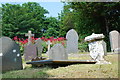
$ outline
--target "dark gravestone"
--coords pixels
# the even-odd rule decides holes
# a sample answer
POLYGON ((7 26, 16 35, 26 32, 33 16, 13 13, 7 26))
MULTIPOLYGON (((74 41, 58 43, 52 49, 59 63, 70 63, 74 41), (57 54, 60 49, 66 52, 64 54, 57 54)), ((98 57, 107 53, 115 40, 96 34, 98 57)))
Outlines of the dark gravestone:
POLYGON ((7 37, 4 37, 0 38, 0 45, 2 45, 2 48, 0 48, 0 60, 2 57, 2 61, 1 62, 3 63, 0 63, 0 67, 3 67, 1 68, 0 69, 3 69, 1 71, 3 72, 11 70, 18 70, 23 68, 22 63, 22 61, 20 51, 19 45, 17 44, 9 38, 7 37))
POLYGON ((78 36, 77 32, 73 29, 72 29, 68 31, 66 35, 67 42, 67 46, 66 49, 68 54, 71 53, 77 53, 78 51, 78 36))
POLYGON ((35 43, 38 55, 38 56, 42 57, 41 53, 42 54, 43 47, 42 44, 43 42, 40 38, 36 40, 35 43))
POLYGON ((49 54, 49 58, 53 60, 67 60, 68 58, 68 56, 63 45, 61 44, 56 44, 50 49, 49 54))
POLYGON ((25 60, 31 60, 37 56, 36 45, 32 43, 30 43, 24 47, 24 54, 25 60))

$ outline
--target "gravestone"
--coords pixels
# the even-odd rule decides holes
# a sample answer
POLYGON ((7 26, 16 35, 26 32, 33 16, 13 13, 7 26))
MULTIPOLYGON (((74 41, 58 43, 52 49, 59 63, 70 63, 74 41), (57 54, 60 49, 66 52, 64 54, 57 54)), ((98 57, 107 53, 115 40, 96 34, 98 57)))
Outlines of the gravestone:
POLYGON ((25 60, 31 60, 36 57, 37 57, 36 45, 32 43, 32 38, 31 37, 35 35, 30 33, 32 32, 30 31, 27 32, 29 33, 24 35, 27 36, 28 36, 28 41, 27 45, 24 46, 24 52, 25 60))
POLYGON ((36 40, 35 43, 38 55, 41 57, 42 57, 41 53, 42 54, 43 47, 42 44, 43 42, 40 38, 36 40))
POLYGON ((72 29, 68 31, 66 35, 67 43, 67 45, 66 50, 68 54, 71 53, 77 53, 78 51, 78 36, 77 32, 73 29, 72 29))
POLYGON ((31 60, 36 57, 37 57, 36 45, 32 43, 29 44, 25 46, 24 47, 24 52, 25 60, 28 61, 26 60, 31 60))
POLYGON ((110 32, 109 35, 111 48, 111 51, 116 53, 117 51, 117 54, 119 50, 120 52, 120 35, 118 31, 114 30, 110 32))
POLYGON ((63 45, 61 44, 56 44, 50 49, 49 54, 49 58, 55 60, 67 60, 68 58, 68 56, 63 45))
POLYGON ((3 63, 0 63, 0 67, 2 67, 0 69, 3 69, 1 71, 3 72, 11 70, 18 70, 23 69, 21 56, 20 51, 19 45, 17 44, 8 37, 1 37, 0 40, 0 46, 2 46, 2 48, 0 48, 0 58, 2 61, 1 62, 3 63))
POLYGON ((97 64, 111 64, 111 63, 106 61, 104 58, 104 56, 105 56, 107 51, 106 50, 106 44, 103 40, 104 36, 103 34, 95 34, 93 33, 92 35, 85 37, 85 41, 89 42, 88 46, 89 46, 90 55, 92 59, 97 61, 96 65, 97 64))

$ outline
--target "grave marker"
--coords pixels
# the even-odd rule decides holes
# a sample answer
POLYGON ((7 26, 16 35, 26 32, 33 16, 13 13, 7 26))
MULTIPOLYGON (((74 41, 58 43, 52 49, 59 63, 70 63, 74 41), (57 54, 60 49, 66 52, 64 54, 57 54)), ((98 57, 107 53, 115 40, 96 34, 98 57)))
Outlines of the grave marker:
POLYGON ((97 61, 96 65, 97 64, 110 64, 112 63, 108 62, 104 59, 104 57, 106 54, 106 44, 103 40, 104 36, 103 34, 95 34, 93 33, 92 35, 85 37, 85 41, 89 42, 88 46, 89 46, 90 55, 92 59, 97 61))
POLYGON ((18 70, 23 68, 22 63, 22 61, 20 51, 19 45, 17 44, 8 37, 1 37, 0 40, 1 43, 0 44, 2 47, 1 49, 0 47, 0 58, 2 61, 1 62, 3 63, 0 63, 0 67, 2 67, 0 69, 3 69, 1 71, 3 72, 11 70, 18 70))
POLYGON ((78 36, 77 32, 73 29, 72 29, 68 31, 66 35, 67 43, 67 48, 66 46, 67 52, 68 53, 77 53, 78 51, 78 36))
POLYGON ((117 54, 119 50, 120 52, 120 41, 119 43, 120 39, 120 35, 118 31, 114 30, 110 32, 109 35, 111 48, 111 51, 116 53, 117 51, 117 54))
POLYGON ((36 45, 35 45, 31 43, 27 45, 24 47, 24 52, 25 60, 31 60, 36 57, 37 57, 36 45))
POLYGON ((24 35, 27 36, 28 36, 28 44, 30 44, 32 40, 32 38, 31 37, 35 35, 31 33, 33 32, 29 31, 28 32, 28 33, 24 35))
POLYGON ((48 45, 48 49, 47 54, 49 54, 50 46, 52 44, 49 39, 48 42, 45 43, 48 45))
POLYGON ((31 60, 37 56, 36 45, 32 43, 32 38, 31 37, 35 35, 30 32, 32 31, 28 31, 28 34, 25 34, 25 36, 28 36, 28 44, 24 46, 24 52, 25 60, 31 60))
POLYGON ((35 43, 38 55, 40 55, 40 57, 42 57, 41 53, 42 54, 43 47, 42 44, 43 42, 40 38, 36 40, 35 43))
POLYGON ((50 49, 49 54, 49 58, 55 60, 67 60, 68 58, 68 56, 63 45, 61 44, 56 44, 50 49))

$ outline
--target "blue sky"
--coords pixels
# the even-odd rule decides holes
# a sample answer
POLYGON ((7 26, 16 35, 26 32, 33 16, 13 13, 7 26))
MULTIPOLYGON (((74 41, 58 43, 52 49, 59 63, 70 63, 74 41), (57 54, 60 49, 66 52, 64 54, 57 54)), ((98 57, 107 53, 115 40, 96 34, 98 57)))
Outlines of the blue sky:
POLYGON ((63 11, 63 6, 65 5, 61 2, 59 1, 61 0, 1 0, 0 3, 4 3, 17 4, 21 4, 27 2, 35 2, 39 3, 43 8, 44 6, 44 9, 48 10, 49 14, 45 16, 49 17, 52 16, 53 17, 57 17, 59 12, 60 14, 62 9, 63 11))

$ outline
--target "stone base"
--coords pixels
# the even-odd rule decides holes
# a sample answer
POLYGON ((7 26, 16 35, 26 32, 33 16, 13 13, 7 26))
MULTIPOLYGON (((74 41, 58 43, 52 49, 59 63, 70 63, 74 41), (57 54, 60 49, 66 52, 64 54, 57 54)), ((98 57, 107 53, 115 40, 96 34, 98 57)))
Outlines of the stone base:
POLYGON ((96 64, 110 64, 112 63, 104 60, 101 61, 97 61, 96 64))

